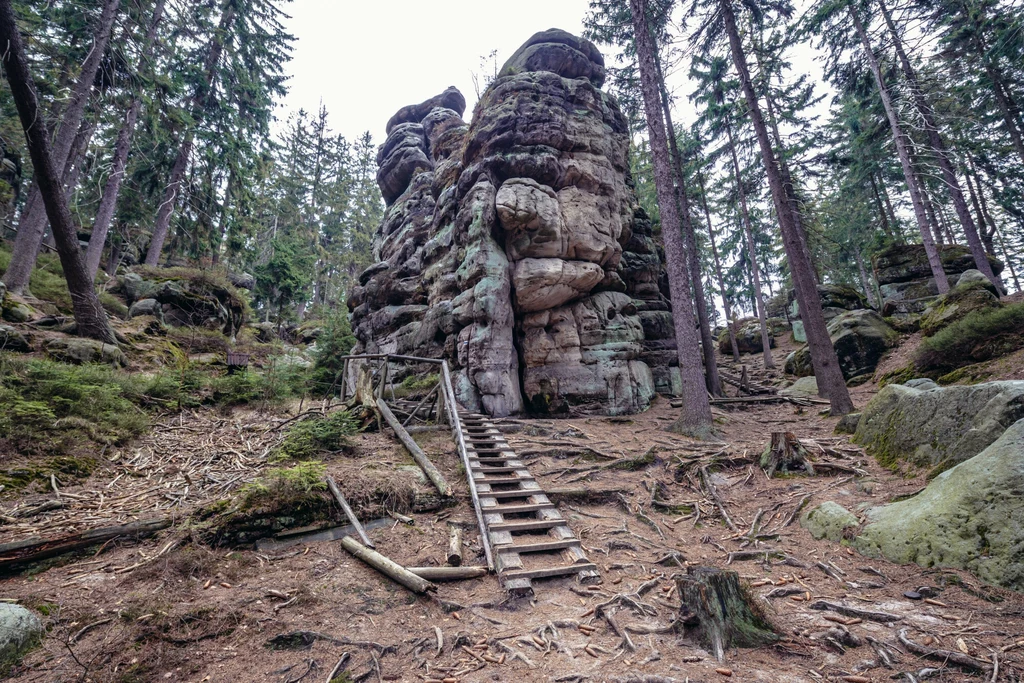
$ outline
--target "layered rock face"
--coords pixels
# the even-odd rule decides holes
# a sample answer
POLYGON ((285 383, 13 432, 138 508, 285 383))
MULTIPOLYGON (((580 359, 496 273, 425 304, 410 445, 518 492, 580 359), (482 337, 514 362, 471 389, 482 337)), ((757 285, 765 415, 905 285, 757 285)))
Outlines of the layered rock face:
POLYGON ((388 206, 374 243, 378 262, 363 273, 349 300, 358 352, 383 352, 448 358, 455 369, 458 398, 466 407, 499 416, 526 410, 539 413, 589 412, 628 413, 644 408, 656 390, 675 392, 679 384, 670 308, 664 292, 661 256, 630 186, 627 157, 628 127, 614 99, 600 90, 605 75, 603 59, 592 43, 555 29, 535 34, 510 58, 478 103, 471 125, 464 122, 465 99, 453 88, 421 104, 404 107, 388 122, 388 138, 378 153, 378 182, 388 206))
MULTIPOLYGON (((883 301, 882 312, 884 316, 907 317, 922 313, 939 293, 922 244, 895 245, 875 255, 872 260, 875 273, 883 301)), ((967 246, 944 246, 940 252, 943 268, 948 278, 950 288, 955 286, 961 274, 976 267, 967 246)), ((1003 269, 1003 263, 990 256, 989 260, 994 272, 998 275, 1003 269)))

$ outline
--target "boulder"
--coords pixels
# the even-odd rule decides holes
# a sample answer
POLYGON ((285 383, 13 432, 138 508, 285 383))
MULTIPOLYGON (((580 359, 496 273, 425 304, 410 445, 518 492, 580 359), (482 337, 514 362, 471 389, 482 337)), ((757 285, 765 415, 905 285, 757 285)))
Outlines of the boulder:
POLYGON ((128 319, 146 315, 152 316, 162 321, 163 319, 163 312, 161 304, 156 299, 150 298, 139 300, 132 304, 128 312, 128 319))
MULTIPOLYGON (((917 244, 892 245, 872 257, 872 264, 880 286, 897 283, 926 280, 933 276, 923 245, 917 244)), ((940 255, 944 271, 954 282, 961 273, 975 268, 973 256, 967 246, 947 245, 941 248, 940 255)), ((989 260, 994 272, 998 275, 1003 269, 1003 263, 990 255, 989 260)))
POLYGON ((120 288, 129 303, 133 303, 142 299, 151 298, 157 287, 156 283, 145 279, 139 273, 129 272, 120 279, 120 288))
POLYGON ((127 366, 127 358, 118 346, 84 338, 59 338, 48 341, 45 346, 47 354, 55 360, 77 364, 90 363, 102 363, 123 367, 127 366))
POLYGON ((983 581, 1024 592, 1024 507, 1020 503, 1021 492, 1024 488, 1024 418, 1006 428, 999 438, 975 455, 939 475, 919 494, 909 499, 870 509, 866 513, 867 523, 853 543, 860 552, 871 557, 883 557, 897 563, 916 563, 924 567, 950 567, 970 570, 983 581))
MULTIPOLYGON (((742 353, 762 353, 763 349, 759 318, 745 318, 733 322, 738 349, 742 353)), ((723 329, 718 336, 718 342, 719 352, 724 355, 731 354, 732 352, 727 330, 723 329)), ((769 327, 769 348, 775 348, 775 338, 769 327)))
POLYGON ((228 272, 227 276, 232 285, 240 289, 251 291, 255 289, 256 284, 256 280, 255 276, 249 273, 242 273, 228 272))
POLYGON ((973 385, 957 385, 941 388, 926 380, 915 387, 895 384, 884 387, 864 408, 854 439, 883 465, 894 466, 901 462, 940 470, 954 466, 974 456, 996 440, 1011 424, 1024 417, 1024 380, 991 382, 973 385))
POLYGON ((420 103, 403 107, 388 121, 386 128, 386 134, 390 135, 391 131, 398 125, 405 123, 421 123, 434 109, 441 108, 454 111, 457 116, 461 117, 465 111, 466 101, 461 92, 455 86, 449 86, 445 91, 420 103))
POLYGON ((993 284, 978 271, 968 271, 963 275, 973 272, 981 276, 981 280, 971 277, 965 280, 963 276, 953 289, 933 301, 924 312, 919 322, 920 329, 925 336, 932 336, 943 328, 975 311, 1002 306, 993 284))
POLYGON ((6 603, 0 603, 0 675, 6 674, 11 666, 17 664, 23 656, 40 642, 44 634, 44 628, 42 622, 36 614, 18 605, 6 603))
POLYGON ((2 306, 2 319, 14 323, 25 323, 31 321, 36 314, 33 308, 13 295, 9 295, 4 298, 2 306))
POLYGON ((257 339, 260 343, 270 343, 279 339, 278 328, 277 323, 269 322, 256 323, 251 325, 257 339))
POLYGON ((780 395, 796 397, 817 397, 819 392, 815 377, 813 375, 801 377, 789 386, 779 391, 780 395))
POLYGON ((974 285, 981 286, 987 289, 996 296, 1001 296, 1000 292, 992 282, 980 271, 976 269, 969 269, 961 274, 956 284, 957 286, 974 285))
MULTIPOLYGON (((870 308, 844 312, 831 320, 827 327, 832 344, 835 349, 844 378, 849 379, 874 372, 883 354, 898 342, 898 333, 876 312, 870 308)), ((803 376, 813 373, 809 350, 806 346, 787 356, 785 367, 787 373, 803 376)))
POLYGON ((839 434, 854 434, 860 421, 862 415, 858 412, 853 413, 849 413, 841 417, 834 428, 834 433, 839 434))
POLYGON ((792 323, 792 334, 794 341, 805 344, 807 341, 806 333, 803 322, 799 320, 794 320, 792 323))
POLYGON ((8 325, 0 324, 0 351, 30 352, 31 348, 28 342, 22 333, 13 327, 8 325))
MULTIPOLYGON (((866 298, 855 289, 846 285, 830 284, 819 284, 817 288, 824 316, 827 322, 845 311, 869 308, 866 298)), ((787 294, 790 305, 790 315, 794 318, 800 317, 799 304, 796 299, 795 290, 789 290, 787 294)))
POLYGON ((808 530, 815 539, 825 538, 831 541, 838 542, 843 540, 847 529, 854 528, 860 525, 857 517, 843 507, 832 501, 827 501, 803 514, 800 520, 801 526, 808 530))

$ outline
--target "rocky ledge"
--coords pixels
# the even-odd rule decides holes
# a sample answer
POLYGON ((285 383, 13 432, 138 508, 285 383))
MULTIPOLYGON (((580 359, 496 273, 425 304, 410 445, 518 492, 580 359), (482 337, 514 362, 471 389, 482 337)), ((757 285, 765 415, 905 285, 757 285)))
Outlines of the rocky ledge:
POLYGON ((479 100, 471 123, 464 122, 465 99, 454 87, 424 102, 402 108, 387 124, 388 138, 378 151, 378 182, 388 206, 374 241, 375 264, 362 273, 349 301, 358 352, 406 354, 447 358, 455 371, 458 399, 467 407, 497 416, 526 411, 542 414, 581 412, 617 414, 641 411, 657 391, 677 393, 679 382, 671 315, 660 252, 634 193, 628 167, 628 126, 615 100, 600 89, 605 77, 604 59, 592 43, 554 28, 532 36, 507 62, 479 100))

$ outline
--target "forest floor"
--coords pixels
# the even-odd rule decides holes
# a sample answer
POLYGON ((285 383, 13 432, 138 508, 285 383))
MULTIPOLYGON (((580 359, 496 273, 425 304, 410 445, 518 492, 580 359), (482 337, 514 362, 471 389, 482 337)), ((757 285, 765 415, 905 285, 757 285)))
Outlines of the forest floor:
MULTIPOLYGON (((661 398, 638 416, 500 421, 507 438, 545 489, 588 488, 588 496, 559 506, 601 574, 601 584, 583 587, 568 578, 536 582, 533 598, 510 598, 493 577, 440 585, 434 596, 416 596, 347 554, 337 541, 307 542, 267 549, 214 549, 184 540, 188 532, 176 526, 140 543, 113 541, 68 564, 0 581, 2 595, 47 613, 50 633, 11 676, 13 681, 276 681, 323 681, 346 652, 348 680, 437 681, 818 681, 920 680, 921 669, 933 668, 935 681, 1018 680, 1024 668, 1024 596, 982 584, 966 571, 898 565, 862 556, 840 543, 814 540, 799 524, 798 511, 832 500, 855 512, 913 493, 925 485, 924 474, 892 473, 833 432, 836 421, 813 407, 778 404, 717 407, 718 442, 697 442, 663 431, 679 413, 661 398), (739 573, 783 639, 773 646, 729 651, 723 663, 669 628, 680 607, 672 575, 685 570, 665 557, 674 552, 682 565, 726 567, 739 573), (825 448, 841 470, 768 479, 755 462, 774 431, 790 431, 825 448), (898 642, 902 630, 912 641, 998 664, 998 672, 965 670, 953 662, 920 659, 898 642), (594 610, 617 596, 629 595, 650 608, 639 614, 620 606, 614 619, 630 634, 630 648, 594 610), (698 483, 698 467, 713 462, 712 480, 736 532, 725 526, 721 511, 698 483), (886 615, 861 619, 810 608, 819 600, 886 615), (641 458, 644 465, 633 471, 601 468, 613 458, 641 458), (729 556, 740 549, 764 551, 748 560, 729 556), (582 445, 609 457, 583 458, 582 445), (906 592, 923 593, 929 600, 905 598, 906 592), (306 636, 271 640, 300 630, 306 636)), ((85 527, 168 514, 184 516, 197 505, 254 475, 273 435, 266 428, 280 419, 246 412, 225 416, 209 411, 178 416, 80 485, 61 492, 75 503, 54 514, 53 528, 85 527), (163 493, 180 490, 186 474, 201 466, 209 476, 185 498, 163 493)), ((448 521, 474 519, 467 488, 461 483, 456 506, 414 516, 412 526, 396 522, 369 531, 379 551, 405 566, 444 565, 448 521)), ((329 472, 340 481, 366 470, 411 463, 404 449, 384 433, 356 436, 354 448, 325 461, 329 472)), ((443 432, 417 437, 450 482, 465 481, 451 439, 443 432)), ((851 390, 858 408, 879 388, 871 382, 851 390)), ((765 378, 756 356, 745 356, 755 379, 765 378)), ((479 538, 467 534, 468 555, 480 551, 479 538)), ((785 344, 775 354, 780 364, 789 349, 785 344)))

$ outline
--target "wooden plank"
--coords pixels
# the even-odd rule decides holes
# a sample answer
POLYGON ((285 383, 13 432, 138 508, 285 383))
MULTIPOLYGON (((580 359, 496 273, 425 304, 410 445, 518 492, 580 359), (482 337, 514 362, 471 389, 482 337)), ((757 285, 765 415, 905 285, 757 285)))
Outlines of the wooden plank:
POLYGON ((381 554, 362 545, 349 535, 340 540, 342 547, 354 556, 404 586, 417 593, 424 593, 437 588, 427 580, 416 575, 381 554))
POLYGON ((481 509, 476 487, 474 483, 458 412, 458 406, 455 396, 449 367, 446 360, 441 362, 442 393, 444 396, 446 412, 452 428, 459 454, 466 472, 469 487, 478 523, 481 543, 484 550, 488 568, 493 571, 495 566, 488 530, 481 509))
POLYGON ((520 553, 552 552, 580 546, 581 542, 574 537, 570 539, 519 544, 514 544, 510 546, 496 546, 495 549, 499 554, 512 551, 520 553))
POLYGON ((512 570, 505 572, 502 576, 503 580, 547 578, 579 573, 585 571, 597 571, 597 566, 592 563, 580 564, 568 565, 560 567, 543 568, 528 570, 512 570))
POLYGON ((405 447, 410 453, 415 461, 438 490, 442 497, 447 498, 453 496, 453 490, 440 472, 430 461, 426 455, 398 421, 383 399, 378 398, 376 402, 381 413, 385 420, 405 447))
POLYGON ((514 504, 491 506, 486 507, 487 512, 496 512, 504 515, 520 513, 533 512, 554 507, 554 504, 550 502, 542 502, 544 503, 514 504))
POLYGON ((375 548, 375 546, 369 538, 365 530, 352 510, 332 477, 328 475, 326 479, 329 488, 336 501, 339 505, 352 526, 358 534, 364 545, 370 548, 375 548))
POLYGON ((489 526, 492 531, 505 531, 512 532, 551 529, 566 525, 565 520, 521 520, 493 523, 489 526))

